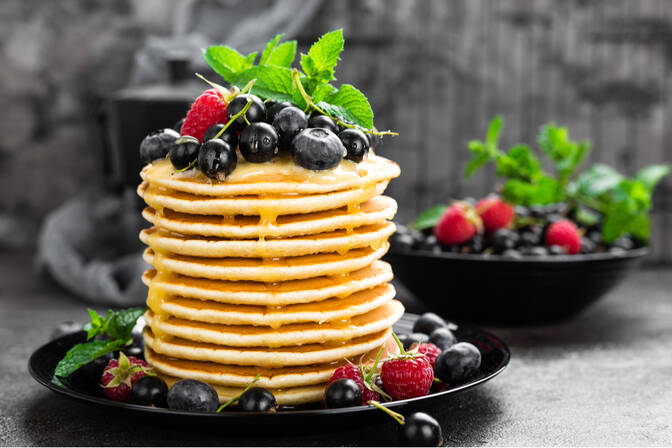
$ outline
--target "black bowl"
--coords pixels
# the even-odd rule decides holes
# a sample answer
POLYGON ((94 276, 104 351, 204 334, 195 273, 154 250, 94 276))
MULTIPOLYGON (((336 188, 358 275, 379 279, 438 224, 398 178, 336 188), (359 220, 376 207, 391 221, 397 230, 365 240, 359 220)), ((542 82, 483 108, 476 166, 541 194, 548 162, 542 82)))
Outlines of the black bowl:
POLYGON ((609 253, 557 256, 527 256, 517 259, 493 255, 441 253, 413 250, 392 249, 384 258, 392 264, 395 276, 416 298, 434 311, 452 320, 489 325, 508 326, 546 324, 565 320, 577 314, 601 297, 623 279, 649 251, 647 247, 618 253, 609 253))

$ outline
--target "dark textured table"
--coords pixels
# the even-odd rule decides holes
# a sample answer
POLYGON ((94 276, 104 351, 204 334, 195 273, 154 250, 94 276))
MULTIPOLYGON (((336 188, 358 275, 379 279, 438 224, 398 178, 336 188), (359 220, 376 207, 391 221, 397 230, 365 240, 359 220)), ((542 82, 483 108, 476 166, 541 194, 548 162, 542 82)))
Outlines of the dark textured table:
MULTIPOLYGON (((538 328, 492 330, 510 345, 513 357, 509 368, 501 375, 483 386, 452 398, 434 415, 441 421, 447 445, 672 445, 672 269, 659 267, 643 270, 634 274, 617 289, 575 320, 564 324, 538 328)), ((66 399, 43 388, 29 377, 26 366, 30 353, 49 339, 55 327, 65 321, 83 321, 87 319, 86 306, 57 287, 35 277, 31 271, 31 256, 25 253, 0 253, 0 445, 354 445, 391 444, 394 439, 394 423, 357 429, 334 427, 330 433, 275 437, 260 427, 253 435, 232 437, 230 429, 223 425, 208 432, 192 432, 174 427, 149 426, 140 421, 66 399)), ((409 303, 410 310, 421 311, 417 303, 409 303)))

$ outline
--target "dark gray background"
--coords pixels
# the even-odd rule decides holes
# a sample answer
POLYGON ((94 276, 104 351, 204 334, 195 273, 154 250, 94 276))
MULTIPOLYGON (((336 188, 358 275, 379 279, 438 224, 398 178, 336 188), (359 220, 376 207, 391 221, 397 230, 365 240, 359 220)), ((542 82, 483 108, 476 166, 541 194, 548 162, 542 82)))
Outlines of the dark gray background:
MULTIPOLYGON (((400 163, 403 174, 387 191, 400 202, 399 220, 406 223, 428 204, 468 195, 479 196, 493 189, 493 171, 486 171, 465 185, 461 172, 467 157, 466 141, 483 136, 489 119, 499 112, 505 119, 503 145, 533 141, 539 124, 552 120, 568 126, 576 138, 592 138, 596 145, 590 160, 612 164, 629 175, 646 164, 672 161, 669 122, 672 117, 670 93, 672 54, 672 2, 661 0, 558 1, 546 0, 445 0, 348 0, 304 3, 313 16, 301 28, 288 30, 304 48, 324 31, 343 26, 347 47, 337 72, 339 80, 357 85, 367 94, 373 104, 378 127, 395 129, 402 135, 386 141, 381 152, 400 163)), ((138 77, 137 50, 147 45, 153 36, 178 38, 196 18, 184 13, 198 3, 218 6, 223 24, 230 13, 242 14, 246 7, 272 5, 271 1, 81 0, 58 2, 42 0, 4 0, 0 5, 0 103, 3 109, 0 131, 0 246, 32 247, 35 230, 45 215, 71 195, 104 184, 98 170, 97 149, 87 137, 87 98, 109 95, 138 77)), ((672 179, 666 179, 655 195, 653 260, 672 260, 672 238, 667 237, 672 221, 672 179)), ((241 33, 229 37, 239 43, 246 40, 241 33)), ((224 26, 218 35, 228 36, 224 26)))

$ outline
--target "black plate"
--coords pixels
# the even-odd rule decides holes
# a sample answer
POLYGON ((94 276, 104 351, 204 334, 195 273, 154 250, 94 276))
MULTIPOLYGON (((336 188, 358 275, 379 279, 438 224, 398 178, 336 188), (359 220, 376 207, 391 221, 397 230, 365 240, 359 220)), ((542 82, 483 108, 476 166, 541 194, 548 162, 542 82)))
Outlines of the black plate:
POLYGON ((532 325, 556 322, 570 318, 601 297, 623 279, 649 251, 647 247, 618 253, 554 256, 527 256, 517 259, 493 255, 489 256, 472 254, 434 253, 425 251, 393 250, 384 257, 392 265, 395 276, 420 301, 436 312, 456 321, 490 325, 532 325))
MULTIPOLYGON (((72 346, 85 340, 85 332, 76 332, 58 338, 37 349, 32 355, 29 361, 29 370, 34 379, 53 391, 73 399, 127 413, 130 420, 138 416, 152 419, 157 423, 170 425, 179 422, 180 426, 211 428, 217 423, 221 429, 221 422, 226 422, 227 431, 245 430, 252 427, 270 429, 280 432, 295 431, 299 428, 307 429, 312 432, 335 424, 364 425, 376 420, 389 419, 384 413, 370 406, 363 406, 329 410, 317 407, 309 408, 284 408, 276 413, 246 413, 230 411, 220 413, 188 412, 142 406, 117 402, 55 385, 51 382, 52 374, 57 363, 72 346)), ((452 394, 477 386, 499 374, 508 364, 510 357, 509 349, 503 342, 493 335, 477 328, 461 326, 454 331, 460 341, 468 341, 479 347, 482 355, 482 364, 477 374, 467 383, 440 391, 424 397, 391 402, 387 406, 398 411, 421 409, 426 411, 449 400, 452 394)), ((417 315, 405 314, 401 321, 394 326, 397 333, 409 333, 417 315)))

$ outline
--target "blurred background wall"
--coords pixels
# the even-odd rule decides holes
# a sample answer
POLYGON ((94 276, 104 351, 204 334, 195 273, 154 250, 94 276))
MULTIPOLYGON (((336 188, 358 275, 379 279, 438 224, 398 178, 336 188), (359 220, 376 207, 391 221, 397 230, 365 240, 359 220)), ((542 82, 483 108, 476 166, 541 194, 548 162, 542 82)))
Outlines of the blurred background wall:
MULTIPOLYGON (((496 113, 504 116, 503 146, 534 141, 539 124, 551 121, 568 126, 574 138, 590 138, 595 142, 591 160, 609 163, 630 176, 647 163, 672 162, 672 97, 672 2, 664 0, 497 0, 354 0, 330 1, 306 0, 300 25, 288 27, 287 38, 297 38, 302 51, 320 34, 342 26, 347 47, 336 76, 363 89, 373 105, 377 127, 398 130, 400 137, 386 139, 380 152, 400 163, 403 174, 387 191, 400 202, 399 221, 408 222, 427 205, 452 198, 483 195, 493 189, 494 171, 482 172, 466 184, 462 179, 467 140, 483 137, 488 122, 496 113)), ((88 190, 121 189, 110 180, 92 117, 101 112, 100 106, 121 87, 163 80, 145 66, 152 63, 152 49, 187 40, 191 58, 199 60, 197 44, 228 43, 251 51, 267 38, 248 13, 251 7, 279 12, 295 5, 267 0, 67 0, 3 0, 0 4, 0 136, 0 247, 33 248, 38 224, 54 208, 73 195, 88 190), (204 23, 212 29, 199 34, 204 23), (215 10, 222 16, 202 13, 215 10)), ((672 182, 668 176, 655 195, 653 260, 672 261, 672 182)), ((138 145, 126 149, 135 154, 138 145)))

